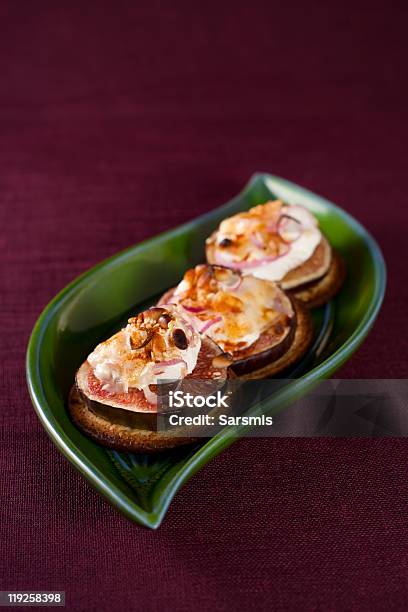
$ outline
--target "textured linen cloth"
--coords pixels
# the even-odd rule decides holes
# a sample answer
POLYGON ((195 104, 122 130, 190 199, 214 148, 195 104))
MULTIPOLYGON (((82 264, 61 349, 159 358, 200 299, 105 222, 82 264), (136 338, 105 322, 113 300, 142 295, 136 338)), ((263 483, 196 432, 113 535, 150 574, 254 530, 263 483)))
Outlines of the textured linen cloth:
POLYGON ((390 278, 384 307, 368 340, 339 373, 342 377, 402 378, 407 376, 408 212, 406 197, 408 124, 406 2, 297 2, 56 2, 1 2, 0 89, 1 323, 0 468, 1 522, 0 589, 65 589, 68 609, 75 610, 317 610, 405 610, 408 595, 407 444, 405 440, 248 439, 234 444, 196 475, 175 498, 160 529, 154 533, 128 521, 99 496, 53 446, 36 418, 25 387, 24 358, 30 330, 44 305, 75 276, 115 252, 212 209, 236 194, 255 170, 268 171, 290 179, 336 202, 365 224, 382 245, 390 278))

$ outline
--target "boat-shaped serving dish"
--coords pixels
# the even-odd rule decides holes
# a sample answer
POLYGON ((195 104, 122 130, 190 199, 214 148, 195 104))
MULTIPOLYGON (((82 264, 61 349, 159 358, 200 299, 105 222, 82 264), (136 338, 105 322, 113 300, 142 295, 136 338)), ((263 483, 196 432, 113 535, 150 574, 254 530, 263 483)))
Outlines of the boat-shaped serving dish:
POLYGON ((229 427, 197 445, 155 456, 135 455, 111 451, 91 441, 71 423, 66 407, 67 396, 76 370, 96 344, 110 335, 129 315, 152 303, 167 289, 177 283, 186 269, 204 260, 204 241, 224 217, 276 197, 308 207, 319 219, 322 229, 336 249, 342 254, 347 266, 347 279, 339 295, 330 304, 313 312, 316 330, 314 342, 307 356, 291 372, 285 385, 261 404, 251 408, 252 412, 276 413, 307 392, 321 379, 331 376, 354 352, 366 336, 376 317, 383 299, 386 275, 384 261, 378 245, 361 224, 340 208, 326 200, 288 181, 266 174, 256 174, 239 195, 226 204, 205 215, 115 255, 80 276, 59 293, 46 307, 33 329, 27 352, 27 379, 32 401, 42 423, 52 440, 61 451, 101 494, 129 518, 151 528, 159 526, 175 493, 196 472, 242 434, 238 427, 229 427))

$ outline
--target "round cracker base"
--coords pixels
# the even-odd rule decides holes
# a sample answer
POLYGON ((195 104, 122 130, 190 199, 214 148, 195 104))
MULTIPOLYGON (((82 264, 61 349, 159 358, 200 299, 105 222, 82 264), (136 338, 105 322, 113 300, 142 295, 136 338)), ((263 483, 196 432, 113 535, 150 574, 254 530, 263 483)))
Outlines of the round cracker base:
POLYGON ((69 395, 68 406, 71 417, 76 426, 88 436, 101 445, 123 452, 146 453, 155 453, 171 449, 196 442, 198 438, 185 438, 166 433, 132 428, 110 422, 91 411, 80 395, 76 386, 73 386, 69 395))
POLYGON ((339 254, 333 248, 331 264, 325 275, 320 279, 304 285, 289 292, 297 299, 306 304, 308 308, 316 308, 326 303, 337 294, 344 282, 346 274, 346 268, 343 260, 339 254))

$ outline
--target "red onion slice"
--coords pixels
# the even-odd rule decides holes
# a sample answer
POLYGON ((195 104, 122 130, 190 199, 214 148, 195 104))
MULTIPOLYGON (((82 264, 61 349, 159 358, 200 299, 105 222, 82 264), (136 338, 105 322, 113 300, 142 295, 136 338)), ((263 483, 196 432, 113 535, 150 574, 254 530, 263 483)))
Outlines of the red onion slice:
POLYGON ((242 277, 240 276, 233 282, 235 283, 231 284, 220 283, 221 287, 228 292, 228 291, 232 291, 238 289, 241 284, 242 280, 242 277))
POLYGON ((204 311, 205 310, 203 307, 199 306, 194 307, 192 306, 187 306, 183 304, 182 303, 182 307, 188 312, 193 313, 199 313, 204 311))
POLYGON ((290 205, 286 207, 285 213, 299 221, 304 228, 314 228, 318 226, 318 221, 316 217, 307 209, 303 206, 299 205, 290 205))
POLYGON ((263 249, 265 245, 262 236, 258 233, 260 232, 254 232, 250 234, 250 240, 254 246, 255 246, 260 249, 263 249))
POLYGON ((214 276, 217 281, 222 289, 228 292, 229 291, 237 289, 240 285, 242 281, 242 278, 240 274, 233 270, 224 266, 220 267, 214 266, 213 271, 214 276))
MULTIPOLYGON (((265 265, 278 259, 286 255, 289 251, 291 247, 287 243, 287 249, 282 253, 276 256, 265 257, 263 258, 250 261, 232 262, 228 262, 229 267, 239 270, 245 270, 259 267, 265 265)), ((216 259, 218 264, 222 265, 221 260, 220 253, 216 252, 216 259)))
POLYGON ((216 323, 221 321, 222 319, 222 317, 220 316, 216 317, 216 318, 208 320, 200 330, 201 335, 202 334, 206 332, 210 327, 216 323))
POLYGON ((155 374, 161 374, 167 368, 171 366, 176 365, 180 363, 185 363, 183 359, 175 358, 175 359, 164 361, 158 362, 155 364, 153 369, 155 374))
POLYGON ((280 217, 278 225, 278 233, 284 242, 289 243, 296 241, 300 237, 302 233, 302 223, 295 218, 285 214, 280 217))

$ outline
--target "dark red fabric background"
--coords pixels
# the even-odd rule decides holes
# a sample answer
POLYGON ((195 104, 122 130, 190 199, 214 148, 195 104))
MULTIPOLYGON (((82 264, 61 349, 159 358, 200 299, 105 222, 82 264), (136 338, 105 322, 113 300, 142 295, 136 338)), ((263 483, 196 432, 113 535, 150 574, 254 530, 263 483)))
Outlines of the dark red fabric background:
POLYGON ((24 356, 29 333, 42 308, 69 280, 112 253, 218 206, 240 190, 254 170, 266 170, 298 182, 340 204, 368 227, 383 247, 390 279, 384 308, 367 342, 342 370, 344 377, 405 377, 407 373, 407 305, 408 213, 406 198, 408 125, 407 121, 407 2, 289 2, 210 2, 2 2, 0 6, 0 178, 2 278, 0 494, 1 498, 1 589, 64 589, 71 610, 235 610, 406 610, 408 597, 407 508, 408 447, 405 440, 248 440, 237 443, 207 466, 177 495, 161 528, 153 533, 127 521, 102 499, 55 449, 38 422, 25 389, 24 356))

